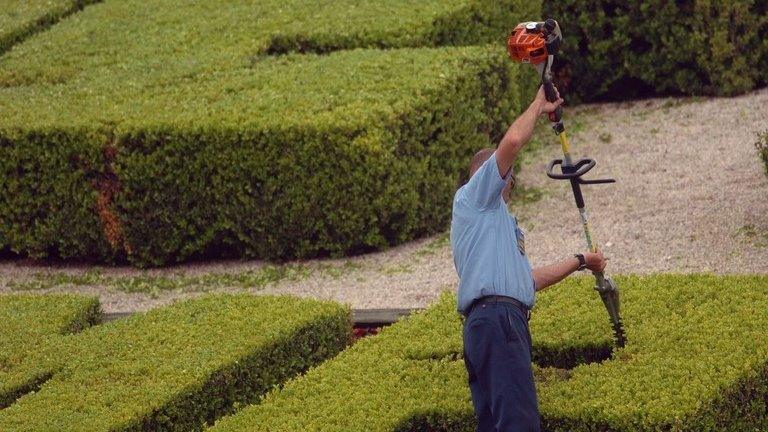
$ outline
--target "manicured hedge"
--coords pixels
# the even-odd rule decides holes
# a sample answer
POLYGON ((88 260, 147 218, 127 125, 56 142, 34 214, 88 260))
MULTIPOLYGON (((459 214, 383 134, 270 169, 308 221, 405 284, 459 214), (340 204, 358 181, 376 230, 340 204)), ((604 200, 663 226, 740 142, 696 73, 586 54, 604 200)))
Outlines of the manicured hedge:
MULTIPOLYGON (((0 126, 0 195, 4 198, 0 203, 0 244, 8 247, 14 252, 34 257, 98 257, 106 259, 114 253, 101 226, 100 211, 109 221, 109 207, 100 204, 98 188, 106 179, 104 168, 107 164, 104 154, 98 143, 106 139, 106 135, 88 131, 83 127, 68 129, 51 127, 25 131, 18 125, 10 127, 0 126)), ((15 95, 5 99, 6 90, 0 89, 0 103, 4 112, 7 106, 22 107, 15 95)))
MULTIPOLYGON (((556 367, 534 366, 543 421, 546 431, 713 431, 717 430, 744 431, 764 430, 768 425, 765 400, 768 395, 768 346, 762 342, 768 335, 768 276, 679 275, 675 276, 618 277, 617 282, 622 290, 622 309, 628 340, 626 348, 612 352, 610 360, 563 369, 559 363, 566 351, 566 362, 579 356, 592 357, 595 347, 611 346, 611 335, 607 315, 588 278, 571 279, 540 294, 531 324, 535 361, 556 367)), ((461 321, 455 310, 455 295, 447 294, 427 312, 417 314, 346 350, 342 354, 269 393, 261 403, 219 421, 210 432, 261 431, 474 431, 474 419, 462 356, 461 321)))
POLYGON ((87 4, 93 3, 100 0, 4 0, 0 12, 0 54, 7 52, 13 45, 22 41, 31 35, 50 27, 64 17, 83 8, 87 4))
POLYGON ((471 407, 463 362, 455 357, 462 352, 461 323, 455 311, 455 296, 445 294, 439 302, 428 311, 414 314, 399 323, 382 329, 379 335, 361 339, 333 359, 309 370, 305 375, 286 383, 282 390, 272 390, 262 401, 216 423, 210 432, 261 431, 363 431, 428 430, 474 430, 471 417, 471 407))
POLYGON ((125 0, 106 2, 89 7, 29 42, 18 46, 0 60, 0 87, 45 82, 55 83, 74 82, 105 75, 129 74, 128 83, 115 80, 115 84, 130 85, 146 80, 164 84, 206 73, 245 67, 260 60, 263 54, 296 50, 325 52, 338 49, 482 44, 489 42, 504 42, 511 24, 540 14, 541 3, 521 0, 423 0, 416 3, 408 0, 335 0, 331 2, 316 0, 227 0, 226 5, 203 0, 125 0))
POLYGON ((290 55, 264 58, 252 67, 199 76, 161 87, 120 85, 107 76, 80 85, 28 86, 0 89, 0 178, 0 194, 11 198, 0 205, 0 226, 13 250, 34 256, 90 257, 107 260, 123 256, 140 265, 168 263, 203 254, 288 258, 353 252, 393 244, 446 227, 449 219, 451 196, 471 154, 502 133, 513 115, 534 93, 530 71, 512 66, 501 49, 490 47, 343 51, 325 55, 290 55))
POLYGON ((52 295, 44 296, 22 295, 2 295, 0 299, 0 408, 7 406, 22 394, 26 393, 35 388, 47 378, 49 371, 45 369, 44 365, 27 363, 27 359, 42 349, 41 347, 53 340, 60 339, 62 335, 81 331, 100 321, 100 306, 97 298, 71 295, 52 295))
POLYGON ((540 16, 541 2, 514 0, 431 0, 416 2, 405 0, 382 1, 376 0, 348 0, 328 2, 303 2, 291 11, 292 17, 291 22, 282 22, 270 32, 269 44, 265 51, 270 53, 299 52, 322 52, 359 47, 419 47, 453 45, 472 45, 493 42, 503 43, 513 24, 540 16))
POLYGON ((499 47, 416 50, 358 50, 325 56, 265 55, 294 49, 322 51, 359 47, 394 47, 485 42, 506 34, 507 23, 538 12, 537 2, 479 0, 363 2, 229 1, 226 7, 206 1, 128 1, 96 3, 0 58, 0 194, 14 198, 0 205, 0 244, 32 257, 92 258, 106 261, 125 258, 140 265, 161 264, 201 255, 226 255, 286 258, 345 253, 384 246, 446 227, 449 193, 472 152, 500 134, 507 121, 534 92, 530 70, 518 75, 499 47))
POLYGON ((351 330, 349 309, 333 303, 287 297, 261 297, 244 295, 204 297, 108 323, 71 337, 49 347, 32 361, 51 365, 52 377, 36 392, 23 396, 10 406, 0 411, 0 429, 5 432, 61 430, 62 424, 70 431, 194 430, 241 404, 254 402, 263 393, 310 366, 336 354, 349 342, 351 330))
MULTIPOLYGON (((609 430, 751 431, 768 429, 768 345, 760 342, 768 339, 768 276, 682 276, 664 275, 645 277, 626 277, 617 279, 622 291, 622 308, 629 341, 626 348, 614 353, 610 361, 576 367, 569 379, 552 381, 540 388, 540 402, 543 408, 547 427, 552 430, 590 431, 602 428, 609 430)), ((604 312, 587 279, 542 301, 542 311, 552 310, 535 323, 534 336, 546 343, 558 343, 568 330, 568 325, 552 325, 560 314, 568 310, 564 324, 578 325, 580 318, 569 318, 580 312, 589 323, 579 338, 584 343, 596 343, 610 336, 604 312), (591 313, 570 309, 574 296, 589 301, 591 313)))
POLYGON ((733 95, 767 84, 768 76, 765 72, 768 65, 768 0, 688 0, 684 1, 648 0, 629 2, 573 0, 546 0, 543 6, 545 15, 556 18, 563 25, 565 62, 558 67, 563 87, 569 87, 574 100, 624 99, 655 94, 733 95))

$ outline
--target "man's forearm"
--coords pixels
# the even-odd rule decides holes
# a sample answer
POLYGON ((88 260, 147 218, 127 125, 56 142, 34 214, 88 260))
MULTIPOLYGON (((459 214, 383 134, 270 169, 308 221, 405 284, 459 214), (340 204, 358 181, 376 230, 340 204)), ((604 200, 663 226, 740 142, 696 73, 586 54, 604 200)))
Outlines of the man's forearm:
POLYGON ((500 174, 505 174, 513 164, 516 157, 523 145, 529 141, 531 137, 538 118, 541 113, 541 106, 539 102, 534 101, 523 114, 518 117, 507 130, 498 147, 496 157, 500 174))
POLYGON ((534 280, 536 292, 559 282, 579 268, 579 260, 575 257, 573 257, 556 263, 536 268, 532 270, 532 275, 534 280))

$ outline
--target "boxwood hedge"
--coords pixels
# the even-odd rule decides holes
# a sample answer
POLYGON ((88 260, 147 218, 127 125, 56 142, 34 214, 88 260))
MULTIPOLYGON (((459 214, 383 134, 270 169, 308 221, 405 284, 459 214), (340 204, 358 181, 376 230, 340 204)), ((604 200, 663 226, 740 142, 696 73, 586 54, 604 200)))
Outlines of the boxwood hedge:
POLYGON ((0 54, 6 52, 13 46, 31 35, 47 28, 54 24, 64 17, 83 8, 87 4, 93 3, 100 0, 54 0, 40 1, 18 0, 4 0, 0 12, 0 54))
POLYGON ((543 5, 544 13, 558 19, 564 26, 564 63, 559 66, 561 81, 581 100, 620 99, 657 94, 731 95, 743 92, 768 82, 765 71, 768 66, 768 0, 689 0, 685 1, 647 0, 632 2, 569 0, 546 0, 543 5))
POLYGON ((197 76, 160 86, 114 82, 109 74, 78 85, 36 85, 0 89, 0 193, 9 199, 0 204, 0 228, 13 250, 34 256, 89 257, 108 259, 125 256, 137 264, 161 264, 201 254, 231 254, 269 258, 288 258, 352 252, 392 244, 443 228, 448 223, 451 196, 470 155, 502 132, 513 113, 533 94, 532 75, 510 65, 501 49, 484 47, 344 51, 325 55, 289 55, 264 58, 251 67, 197 76))
POLYGON ((541 3, 536 1, 504 0, 428 0, 415 3, 407 0, 399 0, 383 2, 375 0, 347 0, 331 2, 304 2, 290 11, 294 18, 289 22, 282 22, 270 32, 268 45, 266 49, 267 53, 302 52, 322 52, 359 47, 419 47, 453 45, 470 45, 494 42, 503 43, 511 25, 540 15, 541 3))
POLYGON ((228 1, 226 9, 215 3, 189 0, 171 2, 130 0, 93 5, 0 58, 0 179, 0 194, 13 198, 0 205, 0 240, 14 251, 36 257, 58 256, 109 260, 125 257, 140 265, 165 263, 203 254, 288 258, 330 253, 336 254, 383 246, 446 226, 448 195, 469 154, 499 132, 521 104, 521 92, 530 99, 532 79, 509 66, 502 49, 470 48, 342 52, 327 56, 265 55, 273 52, 474 43, 491 40, 491 35, 505 34, 508 21, 539 12, 537 2, 468 0, 410 2, 346 1, 334 2, 228 1))
MULTIPOLYGON (((575 365, 562 364, 579 357, 595 360, 594 350, 611 346, 610 324, 589 278, 571 279, 540 295, 531 325, 534 342, 534 366, 544 431, 714 431, 718 430, 745 431, 764 430, 768 425, 765 400, 768 395, 768 347, 763 343, 768 333, 768 276, 675 275, 616 278, 623 295, 622 308, 629 342, 624 349, 614 349, 606 361, 575 365)), ((413 316, 346 350, 342 354, 269 393, 262 402, 216 423, 211 432, 260 431, 414 431, 425 430, 474 431, 474 419, 462 357, 461 320, 455 310, 455 295, 447 294, 430 310, 413 316)))
POLYGON ((309 370, 305 375, 287 382, 281 390, 273 390, 259 403, 217 422, 210 432, 258 431, 383 431, 407 430, 404 425, 412 425, 411 430, 473 430, 469 395, 463 363, 457 354, 462 352, 461 323, 455 311, 455 296, 445 294, 438 303, 425 312, 416 313, 398 323, 383 329, 379 335, 361 339, 333 359, 309 370))
MULTIPOLYGON (((540 388, 540 402, 544 409, 548 429, 582 431, 600 429, 608 430, 751 431, 768 429, 768 347, 763 342, 768 334, 768 316, 765 312, 768 301, 768 276, 720 276, 709 275, 687 276, 660 275, 648 277, 627 277, 619 279, 623 297, 622 304, 629 343, 625 349, 615 351, 609 361, 576 367, 568 379, 549 382, 540 388)), ((543 297, 541 318, 533 330, 545 344, 557 344, 573 332, 567 324, 579 325, 581 335, 572 335, 577 344, 594 344, 611 337, 597 297, 591 290, 589 280, 584 280, 567 293, 560 291, 553 297, 543 297), (591 302, 590 312, 572 306, 576 297, 591 302), (568 316, 562 325, 553 325, 561 314, 568 316), (584 318, 573 317, 580 313, 584 318)))
POLYGON ((19 396, 32 390, 48 377, 49 371, 41 364, 29 364, 26 360, 44 345, 66 334, 79 332, 100 321, 100 310, 98 298, 69 295, 51 295, 45 296, 23 295, 2 295, 0 299, 0 361, 0 408, 7 406, 19 396))
POLYGON ((38 391, 21 397, 15 403, 0 411, 0 431, 60 431, 63 424, 70 431, 195 430, 238 405, 255 401, 261 394, 309 366, 334 355, 345 347, 351 336, 350 313, 349 308, 333 303, 287 297, 261 297, 245 295, 211 295, 112 322, 66 338, 45 348, 29 361, 50 366, 52 376, 38 391))
POLYGON ((63 83, 106 74, 128 73, 132 83, 147 79, 166 84, 192 75, 243 67, 258 61, 264 54, 295 51, 325 52, 338 49, 479 44, 496 41, 503 42, 511 24, 540 14, 540 2, 519 0, 423 0, 417 3, 407 0, 336 0, 332 2, 317 0, 306 1, 298 0, 228 0, 226 6, 202 0, 124 0, 93 5, 34 39, 18 46, 0 60, 0 87, 44 82, 63 83))

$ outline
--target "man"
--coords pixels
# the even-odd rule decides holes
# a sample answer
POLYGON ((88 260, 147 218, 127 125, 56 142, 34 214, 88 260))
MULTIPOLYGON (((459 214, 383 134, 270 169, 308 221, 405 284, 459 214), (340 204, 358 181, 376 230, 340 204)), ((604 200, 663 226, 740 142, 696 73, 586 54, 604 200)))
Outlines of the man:
POLYGON ((528 323, 535 292, 558 282, 575 271, 586 268, 595 271, 603 271, 606 261, 601 252, 577 254, 554 264, 532 269, 525 251, 524 235, 506 206, 514 181, 512 167, 518 152, 530 140, 538 116, 554 111, 563 101, 557 93, 558 101, 551 103, 546 100, 544 92, 540 87, 535 99, 527 109, 509 128, 496 149, 482 149, 471 160, 469 181, 456 192, 453 204, 451 239, 455 266, 459 276, 458 309, 465 317, 463 333, 465 366, 468 372, 472 399, 478 423, 477 432, 540 431, 540 423, 531 363, 531 340, 528 323))

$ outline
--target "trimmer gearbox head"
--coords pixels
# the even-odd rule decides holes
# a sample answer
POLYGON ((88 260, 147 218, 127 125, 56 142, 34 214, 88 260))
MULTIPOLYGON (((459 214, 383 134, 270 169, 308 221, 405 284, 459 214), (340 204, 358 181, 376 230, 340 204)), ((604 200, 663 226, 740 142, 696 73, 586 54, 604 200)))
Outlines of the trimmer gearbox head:
POLYGON ((562 39, 562 35, 559 26, 555 20, 549 19, 545 22, 524 22, 517 25, 510 34, 507 41, 509 55, 514 61, 536 65, 540 64, 546 61, 549 55, 554 55, 558 48, 562 39))

